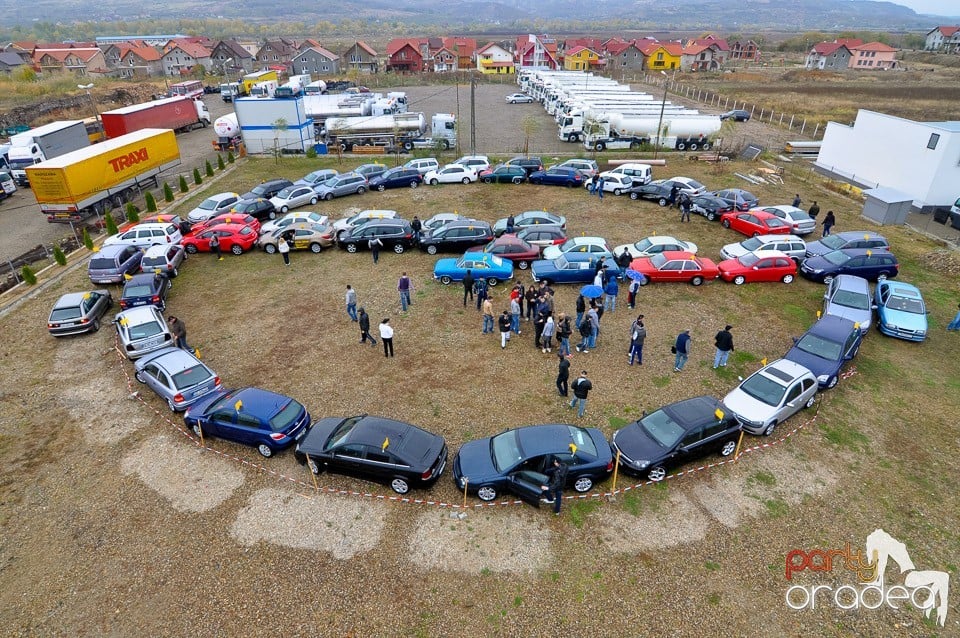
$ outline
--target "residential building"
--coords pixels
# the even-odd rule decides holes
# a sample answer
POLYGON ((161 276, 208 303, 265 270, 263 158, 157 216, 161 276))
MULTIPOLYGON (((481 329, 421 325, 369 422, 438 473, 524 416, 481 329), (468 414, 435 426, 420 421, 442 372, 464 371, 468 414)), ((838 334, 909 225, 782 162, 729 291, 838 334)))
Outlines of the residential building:
POLYGON ((708 45, 702 44, 689 44, 683 47, 681 53, 681 64, 680 68, 685 71, 716 71, 722 66, 719 61, 722 57, 719 51, 718 47, 714 42, 708 45))
POLYGON ((513 54, 502 46, 493 41, 477 50, 476 55, 476 69, 483 74, 513 74, 515 69, 513 54))
POLYGON ((557 41, 544 35, 539 36, 532 34, 524 36, 519 36, 516 40, 514 55, 515 62, 521 67, 537 67, 557 70, 561 67, 557 51, 557 41))
POLYGON ((611 71, 618 70, 622 72, 631 71, 639 71, 645 68, 646 62, 646 56, 634 40, 629 42, 618 39, 611 39, 604 44, 605 56, 607 61, 606 68, 611 71))
POLYGON ((210 54, 213 72, 221 75, 232 76, 237 76, 253 72, 255 68, 255 57, 250 51, 235 40, 219 40, 212 48, 210 54))
POLYGON ((805 65, 805 69, 827 70, 840 71, 849 68, 852 55, 850 49, 842 43, 836 42, 822 42, 813 46, 806 58, 805 65))
POLYGON ((604 62, 596 51, 583 46, 575 46, 574 48, 567 50, 564 56, 564 69, 575 71, 587 71, 602 67, 604 62))
POLYGON ((163 74, 163 69, 160 51, 152 46, 126 48, 118 62, 116 69, 119 76, 126 78, 155 76, 163 74))
POLYGON ((189 73, 199 65, 209 72, 212 68, 212 61, 210 57, 210 49, 199 42, 191 39, 179 39, 168 42, 161 57, 162 68, 165 75, 177 76, 189 73))
POLYGON ((927 33, 925 43, 924 49, 930 51, 936 51, 948 53, 960 53, 960 26, 938 26, 927 33))
POLYGON ((37 47, 37 43, 33 41, 20 41, 8 43, 3 49, 3 52, 11 52, 20 56, 24 63, 32 66, 34 64, 33 53, 37 47))
POLYGON ((860 70, 890 70, 898 67, 897 55, 900 50, 879 42, 871 42, 850 48, 851 56, 848 68, 860 70))
MULTIPOLYGON (((695 39, 687 43, 687 46, 702 47, 706 47, 710 48, 710 52, 706 54, 704 58, 700 60, 700 70, 709 70, 710 62, 715 62, 715 68, 723 67, 727 60, 733 58, 731 47, 725 39, 718 38, 711 33, 703 38, 695 39)), ((691 66, 694 64, 695 60, 690 60, 691 66)), ((684 65, 683 68, 689 68, 684 65)), ((698 52, 703 49, 698 49, 698 52)))
POLYGON ((255 58, 258 68, 275 70, 286 73, 289 73, 292 67, 292 61, 297 52, 297 43, 293 40, 281 37, 281 38, 271 40, 267 39, 257 52, 255 58))
POLYGON ((386 70, 404 73, 419 73, 426 69, 425 59, 428 48, 428 42, 417 38, 399 38, 388 41, 386 52, 387 57, 386 70))
POLYGON ((642 49, 647 59, 647 69, 653 71, 681 69, 682 45, 676 42, 654 42, 648 44, 642 49))
POLYGON ((35 66, 42 72, 70 71, 82 76, 89 75, 105 75, 109 72, 103 52, 96 47, 56 48, 45 48, 51 45, 43 45, 44 48, 35 48, 34 53, 35 66))
POLYGON ((960 180, 960 164, 956 161, 960 154, 960 121, 938 122, 918 122, 867 110, 860 110, 852 126, 829 122, 825 131, 819 154, 814 166, 818 172, 866 188, 886 187, 900 191, 913 198, 913 207, 925 211, 937 206, 949 206, 957 199, 960 180))
POLYGON ((338 55, 318 45, 304 48, 292 59, 293 74, 309 74, 313 76, 321 76, 338 75, 340 71, 340 61, 338 55))
POLYGON ((455 36, 442 38, 442 46, 457 55, 457 69, 468 69, 472 67, 477 49, 477 41, 472 38, 455 36))
POLYGON ((368 45, 362 41, 357 41, 344 51, 341 56, 342 67, 345 71, 352 70, 356 70, 361 73, 374 74, 379 71, 379 62, 377 52, 368 45))
POLYGON ((746 61, 759 63, 761 58, 761 51, 758 44, 752 40, 741 41, 737 40, 730 44, 729 59, 732 60, 746 61))
POLYGON ((459 59, 458 55, 446 47, 443 47, 432 54, 431 60, 432 62, 432 70, 435 72, 454 72, 458 70, 459 59))
POLYGON ((16 52, 10 51, 3 52, 0 52, 0 73, 10 73, 25 64, 23 60, 16 52))

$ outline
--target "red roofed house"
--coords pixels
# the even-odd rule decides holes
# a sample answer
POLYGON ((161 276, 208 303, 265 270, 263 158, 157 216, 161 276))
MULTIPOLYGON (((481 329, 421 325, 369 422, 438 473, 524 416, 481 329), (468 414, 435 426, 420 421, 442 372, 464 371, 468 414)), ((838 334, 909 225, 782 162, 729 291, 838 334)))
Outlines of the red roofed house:
POLYGON ((635 41, 627 42, 617 38, 606 41, 604 47, 607 64, 606 68, 610 70, 630 71, 641 70, 645 68, 646 56, 635 41))
POLYGON ((33 41, 14 41, 6 45, 3 49, 4 52, 13 52, 20 56, 24 63, 32 66, 34 63, 33 52, 37 47, 37 43, 33 41))
POLYGON ((109 72, 103 52, 97 47, 62 48, 56 45, 44 45, 34 50, 34 57, 35 65, 42 72, 67 70, 83 76, 93 74, 105 75, 109 72), (57 48, 46 48, 53 46, 57 48))
POLYGON ((733 57, 731 54, 731 48, 725 39, 718 38, 712 34, 708 34, 702 38, 695 39, 687 43, 687 46, 694 45, 706 47, 711 47, 712 55, 718 66, 723 66, 729 58, 733 57))
POLYGON ((592 49, 582 46, 577 46, 567 50, 564 56, 564 69, 575 71, 588 71, 602 66, 604 61, 600 57, 598 53, 592 49))
POLYGON ((938 26, 927 33, 925 43, 924 49, 930 51, 938 51, 950 53, 960 53, 960 26, 938 26))
POLYGON ((209 49, 198 42, 186 39, 175 39, 168 42, 161 57, 162 68, 165 75, 178 76, 187 73, 199 65, 210 71, 212 64, 209 49))
POLYGON ((647 59, 647 66, 648 70, 654 71, 676 69, 681 69, 682 45, 676 42, 649 42, 646 44, 642 45, 642 50, 647 59))
POLYGON ((459 59, 456 53, 445 47, 442 48, 432 53, 431 59, 433 72, 454 72, 458 70, 459 59))
POLYGON ((806 60, 805 65, 805 69, 830 70, 838 71, 848 69, 852 56, 850 49, 845 45, 839 42, 822 42, 815 45, 808 54, 806 60))
POLYGON ((879 42, 871 42, 850 48, 852 56, 849 62, 850 69, 869 70, 879 69, 884 70, 894 69, 898 67, 897 55, 900 50, 879 42))
POLYGON ((515 60, 520 67, 540 67, 559 70, 560 66, 557 50, 557 40, 543 36, 529 35, 517 37, 514 54, 515 60))
POLYGON ((151 76, 163 74, 163 70, 160 52, 155 47, 146 46, 127 48, 123 53, 117 65, 118 76, 125 78, 151 76))
POLYGON ((761 52, 757 43, 751 40, 747 40, 743 42, 737 40, 730 45, 729 59, 746 61, 759 62, 761 57, 761 52))
MULTIPOLYGON (((421 50, 421 39, 415 38, 397 38, 388 42, 386 51, 387 57, 386 70, 407 73, 418 73, 424 71, 426 67, 425 54, 421 50)), ((422 43, 427 46, 425 38, 422 43)))
POLYGON ((716 44, 698 44, 690 43, 682 48, 681 63, 681 69, 685 71, 714 71, 719 69, 721 65, 718 59, 719 52, 716 44))
POLYGON ((474 38, 456 37, 447 37, 442 39, 443 47, 455 53, 458 57, 457 64, 457 68, 462 69, 468 69, 473 66, 474 56, 477 49, 477 43, 474 38))
POLYGON ((341 54, 341 68, 346 71, 354 69, 361 73, 374 74, 379 71, 379 61, 377 52, 363 41, 357 41, 341 54))
POLYGON ((476 53, 476 68, 483 74, 513 74, 515 70, 513 54, 495 42, 491 42, 478 50, 476 53))

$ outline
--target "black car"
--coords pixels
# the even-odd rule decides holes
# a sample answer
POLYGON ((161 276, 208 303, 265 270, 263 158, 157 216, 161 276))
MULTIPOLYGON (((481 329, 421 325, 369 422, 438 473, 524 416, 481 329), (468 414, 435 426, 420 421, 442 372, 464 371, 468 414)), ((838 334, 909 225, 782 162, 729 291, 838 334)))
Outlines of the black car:
POLYGON ((414 246, 413 230, 408 221, 401 219, 372 219, 358 226, 343 232, 338 238, 338 245, 349 252, 354 253, 362 249, 367 249, 369 240, 379 238, 383 245, 381 250, 391 250, 399 254, 414 246))
POLYGON ((381 192, 389 188, 397 188, 404 187, 417 188, 423 181, 423 176, 415 169, 401 167, 397 167, 388 170, 377 176, 368 179, 371 190, 375 189, 381 192))
POLYGON ((734 210, 734 205, 721 198, 709 194, 695 196, 691 198, 691 212, 703 215, 708 221, 715 221, 723 214, 734 210))
POLYGON ((627 191, 632 200, 638 200, 640 199, 657 202, 661 207, 668 206, 671 192, 671 187, 659 182, 653 182, 646 184, 633 186, 627 191))
POLYGON ((139 306, 152 305, 163 311, 168 292, 172 286, 170 279, 164 274, 157 274, 152 273, 142 273, 134 275, 127 280, 124 286, 122 295, 119 301, 120 307, 124 310, 139 306))
POLYGON ((750 112, 746 110, 742 109, 735 109, 720 115, 720 119, 723 120, 731 119, 735 121, 748 121, 750 118, 750 112))
POLYGON ((722 456, 730 456, 735 451, 741 432, 741 426, 734 414, 715 398, 708 396, 701 396, 667 405, 616 431, 611 439, 615 454, 620 451, 620 463, 622 471, 635 476, 645 476, 652 481, 664 480, 670 468, 718 451, 722 456))
POLYGON ((427 488, 443 473, 447 459, 447 447, 443 438, 406 423, 381 417, 361 415, 345 418, 324 418, 313 423, 306 435, 296 446, 295 457, 299 463, 308 465, 313 474, 319 474, 324 470, 356 476, 363 479, 388 483, 397 494, 406 494, 412 487, 427 488))
POLYGON ((258 198, 250 200, 239 200, 231 209, 232 213, 248 214, 261 221, 275 219, 277 214, 275 206, 267 199, 258 198))
POLYGON ((515 166, 500 165, 492 169, 480 173, 479 178, 483 183, 506 183, 521 184, 526 180, 527 174, 523 167, 515 166))
POLYGON ((543 171, 544 167, 540 157, 516 157, 507 161, 504 165, 511 166, 517 166, 523 168, 528 176, 532 173, 538 171, 543 171))
POLYGON ((462 253, 471 248, 480 247, 494 238, 494 233, 491 225, 487 222, 475 220, 465 220, 461 221, 452 221, 420 237, 420 248, 432 255, 442 251, 462 253))
POLYGON ((285 179, 272 179, 261 183, 240 197, 241 200, 245 200, 261 198, 268 199, 272 198, 283 189, 293 185, 292 181, 285 179))

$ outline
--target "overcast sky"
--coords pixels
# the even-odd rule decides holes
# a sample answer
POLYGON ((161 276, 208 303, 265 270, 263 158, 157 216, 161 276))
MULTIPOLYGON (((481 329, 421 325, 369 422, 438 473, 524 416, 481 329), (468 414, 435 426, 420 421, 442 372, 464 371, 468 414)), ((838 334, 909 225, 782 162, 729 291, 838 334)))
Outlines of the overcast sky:
POLYGON ((892 0, 897 4, 909 7, 919 13, 949 16, 956 16, 960 15, 960 3, 956 0, 892 0))

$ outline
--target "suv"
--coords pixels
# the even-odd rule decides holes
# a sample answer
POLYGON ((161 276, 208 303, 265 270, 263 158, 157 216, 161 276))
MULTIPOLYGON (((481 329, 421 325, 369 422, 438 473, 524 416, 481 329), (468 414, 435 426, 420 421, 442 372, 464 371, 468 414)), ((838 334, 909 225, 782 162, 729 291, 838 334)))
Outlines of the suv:
POLYGON ((174 244, 170 245, 158 245, 152 246, 145 251, 143 255, 140 267, 141 272, 148 273, 154 273, 158 271, 173 279, 178 276, 178 269, 185 258, 185 252, 183 246, 179 244, 174 244))
POLYGON ((806 252, 806 244, 802 239, 794 235, 759 235, 740 242, 726 245, 722 248, 720 253, 723 259, 735 259, 747 253, 762 250, 775 250, 787 254, 798 264, 804 259, 806 252))
POLYGON ((440 166, 439 162, 434 158, 422 158, 420 159, 413 159, 406 162, 402 167, 409 169, 415 169, 421 176, 426 174, 428 171, 439 170, 440 166))
POLYGON ((723 399, 723 403, 739 420, 744 430, 753 434, 767 436, 773 433, 776 426, 803 408, 809 408, 813 406, 818 388, 818 381, 809 370, 800 364, 784 359, 779 359, 762 368, 743 381, 723 399))
POLYGON ((399 254, 414 246, 413 230, 409 222, 404 219, 372 219, 357 227, 344 231, 338 239, 340 247, 351 253, 368 248, 368 241, 378 237, 383 244, 383 249, 390 249, 399 254))
POLYGON ((292 181, 285 179, 275 179, 262 182, 248 192, 240 196, 240 200, 248 200, 262 198, 268 200, 285 188, 293 185, 292 181))
POLYGON ((420 248, 432 255, 440 251, 445 251, 462 253, 468 250, 485 244, 495 237, 491 226, 488 222, 473 220, 464 220, 462 221, 452 221, 422 236, 420 240, 420 248))
POLYGON ((397 212, 392 210, 384 210, 373 209, 361 211, 349 217, 339 219, 332 223, 338 242, 344 233, 372 219, 394 219, 398 217, 397 212))
POLYGON ((527 176, 536 171, 542 171, 544 167, 540 157, 516 157, 504 163, 507 166, 518 166, 524 169, 527 176))
POLYGON ((124 279, 124 275, 138 273, 143 256, 143 252, 134 246, 128 245, 103 246, 100 251, 93 254, 88 265, 88 276, 93 283, 98 284, 121 283, 124 279))
POLYGON ((720 120, 724 120, 731 119, 735 121, 748 121, 750 118, 750 112, 746 110, 742 109, 735 109, 720 115, 720 120))
POLYGON ((824 315, 837 316, 848 319, 858 324, 862 333, 866 334, 871 324, 873 306, 869 283, 859 276, 842 274, 837 276, 827 285, 824 297, 824 315))
POLYGON ((367 179, 362 175, 356 172, 350 172, 335 176, 321 186, 316 189, 317 194, 323 199, 328 201, 336 197, 354 194, 363 194, 367 188, 367 179))

